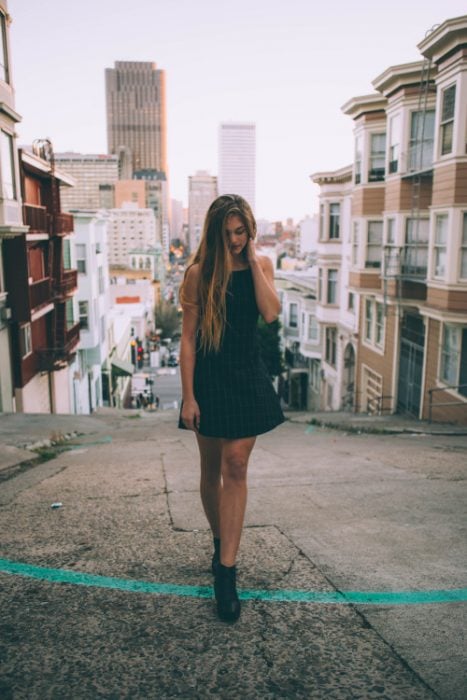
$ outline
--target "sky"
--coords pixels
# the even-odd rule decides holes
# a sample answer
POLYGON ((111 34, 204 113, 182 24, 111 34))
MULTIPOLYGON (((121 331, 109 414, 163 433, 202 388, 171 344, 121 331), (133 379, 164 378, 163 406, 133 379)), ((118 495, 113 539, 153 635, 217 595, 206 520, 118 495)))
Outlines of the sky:
POLYGON ((218 125, 223 121, 252 121, 256 123, 257 147, 256 217, 272 220, 299 219, 316 212, 318 187, 309 180, 312 173, 336 169, 351 163, 353 155, 352 119, 342 114, 341 107, 349 98, 374 92, 371 82, 389 66, 421 59, 417 46, 433 25, 467 13, 466 0, 393 0, 386 2, 363 0, 314 3, 310 0, 195 0, 97 0, 8 0, 8 8, 13 20, 11 27, 12 78, 16 94, 16 109, 23 117, 17 129, 19 145, 30 143, 36 138, 51 138, 56 152, 107 153, 104 70, 118 60, 152 61, 166 71, 169 179, 170 197, 188 203, 188 176, 201 169, 217 175, 218 125))

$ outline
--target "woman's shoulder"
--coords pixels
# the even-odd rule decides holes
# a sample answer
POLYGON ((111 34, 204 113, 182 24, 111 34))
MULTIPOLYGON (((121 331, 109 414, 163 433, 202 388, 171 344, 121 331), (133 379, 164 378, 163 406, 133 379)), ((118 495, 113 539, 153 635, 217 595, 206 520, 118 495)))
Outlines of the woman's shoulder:
POLYGON ((273 264, 269 256, 265 255, 258 255, 258 260, 264 272, 268 271, 269 272, 273 272, 274 269, 273 264))

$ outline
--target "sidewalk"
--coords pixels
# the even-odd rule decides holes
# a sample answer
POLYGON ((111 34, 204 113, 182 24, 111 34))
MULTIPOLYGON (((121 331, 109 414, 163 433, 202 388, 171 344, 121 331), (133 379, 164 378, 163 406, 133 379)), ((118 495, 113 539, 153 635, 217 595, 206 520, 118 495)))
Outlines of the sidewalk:
POLYGON ((28 455, 24 447, 55 438, 69 449, 36 466, 26 463, 16 471, 6 467, 0 487, 0 656, 0 696, 8 698, 185 698, 346 700, 352 698, 398 700, 426 699, 465 700, 467 677, 463 646, 467 617, 467 589, 465 521, 467 437, 462 435, 356 434, 290 421, 269 434, 259 437, 250 463, 248 508, 239 561, 239 585, 243 599, 242 619, 233 627, 217 621, 212 600, 211 541, 199 500, 197 450, 193 434, 176 428, 176 412, 152 413, 105 410, 92 417, 54 416, 0 416, 0 441, 28 455))

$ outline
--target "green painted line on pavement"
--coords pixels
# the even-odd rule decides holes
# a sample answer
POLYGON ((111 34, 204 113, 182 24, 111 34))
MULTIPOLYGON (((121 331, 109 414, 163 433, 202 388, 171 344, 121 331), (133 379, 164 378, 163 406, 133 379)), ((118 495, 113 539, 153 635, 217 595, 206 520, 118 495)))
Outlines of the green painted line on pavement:
MULTIPOLYGON (((433 604, 460 602, 467 602, 467 588, 450 589, 419 591, 389 591, 383 592, 359 591, 330 592, 290 590, 239 590, 239 597, 244 600, 258 600, 266 602, 289 602, 323 604, 349 604, 392 605, 433 604)), ((124 591, 151 594, 201 598, 211 598, 213 594, 212 587, 181 585, 141 581, 96 575, 62 569, 54 569, 17 562, 0 558, 0 573, 16 575, 51 582, 112 589, 124 591)))

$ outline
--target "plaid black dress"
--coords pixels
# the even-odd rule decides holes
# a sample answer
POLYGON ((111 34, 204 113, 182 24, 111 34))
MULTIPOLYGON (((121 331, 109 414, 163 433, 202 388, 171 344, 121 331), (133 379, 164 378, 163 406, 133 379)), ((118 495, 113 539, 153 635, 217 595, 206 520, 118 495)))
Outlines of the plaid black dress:
MULTIPOLYGON (((226 300, 226 327, 219 352, 204 353, 197 342, 196 360, 194 375, 194 394, 200 409, 200 420, 199 433, 205 436, 232 439, 256 436, 272 429, 285 420, 277 396, 259 352, 257 325, 259 313, 256 303, 251 269, 247 269, 232 272, 226 300)), ((180 418, 178 427, 185 428, 180 418)))

